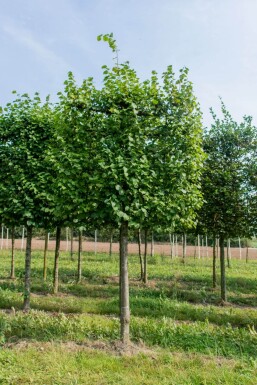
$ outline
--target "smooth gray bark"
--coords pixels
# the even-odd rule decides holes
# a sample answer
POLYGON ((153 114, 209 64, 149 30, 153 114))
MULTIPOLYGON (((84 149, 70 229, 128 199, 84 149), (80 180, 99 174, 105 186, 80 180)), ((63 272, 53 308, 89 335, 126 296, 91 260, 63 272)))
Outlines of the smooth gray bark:
POLYGON ((44 250, 44 254, 43 271, 43 278, 45 282, 47 278, 47 258, 48 242, 48 232, 46 231, 45 235, 44 250))
POLYGON ((128 265, 128 222, 121 222, 120 231, 120 314, 121 334, 120 334, 122 342, 126 345, 128 344, 130 339, 129 334, 130 318, 129 295, 129 288, 128 265))
POLYGON ((25 261, 25 271, 24 292, 24 297, 23 310, 27 313, 30 309, 30 297, 31 277, 31 254, 32 234, 32 227, 28 225, 27 230, 27 240, 26 244, 25 261))
POLYGON ((56 231, 56 242, 55 251, 54 264, 53 283, 53 290, 54 294, 56 294, 58 293, 59 281, 59 264, 60 246, 61 227, 57 225, 56 231))

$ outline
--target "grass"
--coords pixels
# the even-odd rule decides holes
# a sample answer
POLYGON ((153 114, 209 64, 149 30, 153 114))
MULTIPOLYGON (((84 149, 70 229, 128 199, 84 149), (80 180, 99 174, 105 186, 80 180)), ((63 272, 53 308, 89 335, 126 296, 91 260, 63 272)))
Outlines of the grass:
POLYGON ((18 310, 22 308, 23 277, 24 254, 16 251, 16 280, 9 280, 10 251, 2 250, 0 257, 0 308, 4 310, 0 315, 0 340, 2 347, 0 354, 0 361, 3 365, 0 371, 0 384, 32 383, 37 384, 133 384, 172 384, 176 385, 193 384, 256 384, 257 350, 257 296, 256 292, 257 272, 257 260, 248 261, 232 260, 232 268, 227 270, 228 303, 225 307, 219 306, 219 289, 212 290, 211 271, 211 259, 196 260, 189 258, 184 266, 178 258, 171 261, 169 257, 157 256, 150 258, 148 266, 149 280, 147 287, 138 280, 140 270, 137 256, 129 256, 131 309, 131 337, 133 342, 140 345, 142 342, 157 354, 154 359, 147 354, 139 357, 117 357, 116 354, 81 348, 90 341, 104 341, 104 344, 110 344, 119 339, 118 300, 118 256, 98 255, 83 253, 83 279, 81 283, 76 283, 76 260, 72 261, 67 253, 61 253, 60 264, 60 291, 58 295, 52 295, 52 281, 53 253, 49 251, 48 262, 48 277, 46 283, 42 279, 43 256, 41 252, 33 251, 31 314, 24 314, 18 310), (20 343, 25 340, 30 341, 25 348, 19 349, 20 343), (76 346, 75 351, 69 351, 71 340, 76 346), (16 369, 14 375, 11 369, 14 364, 16 369), (8 347, 10 343, 15 344, 13 348, 8 347), (46 366, 48 375, 44 377, 46 366))

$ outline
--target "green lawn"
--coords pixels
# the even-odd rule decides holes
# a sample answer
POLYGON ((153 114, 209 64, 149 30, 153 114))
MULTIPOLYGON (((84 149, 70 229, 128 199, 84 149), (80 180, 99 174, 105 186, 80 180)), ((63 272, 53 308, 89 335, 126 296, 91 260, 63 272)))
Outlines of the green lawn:
POLYGON ((24 254, 16 251, 16 280, 9 280, 10 251, 2 250, 0 256, 0 309, 0 340, 2 345, 0 357, 0 384, 172 384, 176 385, 193 384, 256 384, 257 368, 257 290, 257 261, 232 261, 232 269, 227 269, 228 305, 219 307, 219 289, 213 290, 211 286, 211 259, 195 260, 189 257, 185 266, 176 257, 172 262, 169 257, 156 256, 148 259, 149 282, 146 288, 138 279, 140 270, 137 256, 129 256, 131 285, 131 340, 138 347, 139 354, 120 356, 112 346, 118 343, 119 333, 118 304, 118 256, 83 254, 83 279, 80 285, 76 283, 76 260, 72 261, 67 253, 60 253, 60 294, 52 295, 53 252, 49 252, 47 282, 42 281, 42 252, 35 251, 33 255, 32 278, 32 312, 24 315, 20 310, 22 304, 24 254), (95 349, 90 345, 100 341, 105 349, 95 349), (139 349, 143 342, 146 349, 139 349))

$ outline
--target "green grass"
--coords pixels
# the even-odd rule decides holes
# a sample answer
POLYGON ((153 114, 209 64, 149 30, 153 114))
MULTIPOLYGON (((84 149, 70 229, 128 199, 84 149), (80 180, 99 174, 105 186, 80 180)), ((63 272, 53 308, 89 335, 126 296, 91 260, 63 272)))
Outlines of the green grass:
POLYGON ((0 351, 0 363, 1 367, 0 378, 0 383, 5 385, 32 384, 37 385, 41 384, 48 385, 79 385, 83 384, 98 385, 112 385, 116 384, 127 385, 141 384, 146 385, 219 385, 255 385, 257 372, 256 362, 252 361, 248 364, 234 360, 220 360, 215 361, 199 355, 173 354, 164 351, 160 351, 149 354, 142 353, 131 357, 127 356, 123 357, 108 352, 90 349, 82 349, 71 345, 49 344, 34 345, 28 345, 0 351))
POLYGON ((227 270, 228 304, 220 307, 219 289, 212 290, 212 274, 211 259, 196 260, 189 258, 184 266, 177 257, 172 261, 167 257, 156 256, 148 260, 149 283, 147 287, 138 280, 140 270, 137 256, 129 256, 131 319, 131 339, 136 344, 143 342, 153 350, 164 349, 155 359, 142 355, 137 369, 128 369, 125 363, 133 368, 137 361, 134 357, 119 357, 85 349, 72 352, 67 351, 67 344, 71 341, 81 345, 89 341, 118 341, 119 335, 118 302, 119 293, 118 284, 118 256, 98 255, 83 253, 83 279, 81 283, 76 283, 76 260, 71 261, 68 253, 61 253, 60 264, 60 291, 58 295, 52 295, 53 252, 49 252, 48 261, 48 277, 46 283, 42 279, 43 256, 41 252, 33 252, 32 265, 32 291, 31 306, 33 310, 30 314, 23 314, 20 310, 23 302, 24 254, 16 251, 16 280, 9 280, 10 252, 3 250, 0 255, 0 308, 5 310, 0 315, 0 341, 2 345, 0 360, 6 360, 0 372, 0 384, 32 383, 37 384, 115 384, 191 384, 255 384, 257 347, 257 295, 256 291, 257 279, 257 260, 248 261, 232 260, 232 268, 227 270), (23 339, 31 341, 28 347, 21 350, 7 348, 6 344, 14 342, 19 344, 23 339), (11 365, 14 361, 17 368, 17 376, 12 378, 11 365), (55 340, 51 346, 42 351, 33 345, 43 346, 55 340), (43 366, 46 365, 49 376, 43 381, 40 376, 44 374, 43 366), (64 362, 68 355, 72 357, 66 368, 64 362), (55 357, 58 362, 55 366, 50 356, 55 357), (83 370, 78 361, 78 355, 83 363, 83 370), (34 365, 35 372, 28 369, 34 365), (83 362, 91 362, 92 368, 88 365, 83 362), (25 365, 30 374, 25 373, 25 365), (154 371, 155 363, 159 369, 154 371))

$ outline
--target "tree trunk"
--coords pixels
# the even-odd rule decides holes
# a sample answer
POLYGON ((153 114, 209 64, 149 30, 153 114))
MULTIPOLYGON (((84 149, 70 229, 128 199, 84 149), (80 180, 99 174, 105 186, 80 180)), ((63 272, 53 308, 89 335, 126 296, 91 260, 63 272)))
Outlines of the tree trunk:
POLYGON ((173 258, 173 240, 171 232, 169 235, 170 244, 171 252, 171 261, 173 258))
POLYGON ((69 249, 69 229, 70 228, 66 227, 66 249, 67 253, 69 249))
POLYGON ((43 271, 43 278, 45 282, 47 278, 47 258, 48 242, 48 233, 46 230, 45 237, 44 250, 44 254, 43 271))
POLYGON ((73 262, 74 259, 73 255, 74 253, 74 230, 72 226, 70 229, 70 257, 73 262))
POLYGON ((78 253, 78 269, 77 278, 77 282, 81 282, 82 274, 82 260, 81 262, 82 254, 82 232, 83 231, 79 230, 79 236, 78 253))
POLYGON ((197 236, 198 248, 198 259, 202 258, 201 257, 201 252, 200 239, 200 235, 197 236))
POLYGON ((9 228, 7 228, 6 237, 6 249, 9 249, 9 228))
POLYGON ((239 236, 238 240, 239 246, 239 255, 240 261, 242 258, 242 253, 241 244, 241 240, 239 236))
POLYGON ((248 239, 247 241, 246 255, 246 264, 249 260, 249 250, 248 239))
POLYGON ((151 254, 150 254, 152 258, 154 255, 154 234, 152 230, 151 235, 151 254))
POLYGON ((144 232, 145 239, 144 256, 144 277, 143 282, 146 284, 148 280, 147 271, 147 229, 145 229, 145 234, 144 232))
POLYGON ((195 238, 195 242, 194 253, 194 259, 196 259, 196 254, 197 242, 197 238, 195 238))
POLYGON ((224 241, 224 237, 222 234, 220 237, 220 260, 221 278, 221 298, 222 302, 226 302, 227 301, 226 284, 225 265, 225 250, 224 241))
POLYGON ((97 230, 95 230, 95 237, 94 250, 95 256, 97 253, 97 230))
POLYGON ((213 271, 212 278, 213 288, 216 288, 217 284, 216 273, 216 238, 214 234, 213 239, 213 266, 212 273, 213 271))
POLYGON ((144 272, 142 256, 141 245, 142 244, 141 239, 141 231, 142 230, 138 229, 138 249, 140 265, 141 273, 140 280, 143 280, 144 278, 144 272))
POLYGON ((230 239, 227 239, 227 267, 229 268, 231 267, 230 260, 230 239))
POLYGON ((129 343, 129 329, 130 319, 129 296, 129 289, 128 266, 128 222, 122 222, 120 229, 120 312, 121 334, 121 339, 125 346, 129 343))
POLYGON ((206 246, 206 257, 208 258, 209 257, 208 248, 208 237, 206 234, 205 238, 206 246))
POLYGON ((1 229, 1 251, 3 249, 4 235, 4 227, 2 224, 1 229))
POLYGON ((24 234, 25 236, 24 232, 25 234, 25 229, 23 225, 22 230, 22 234, 21 247, 21 251, 23 251, 24 245, 24 234))
POLYGON ((182 236, 183 245, 182 258, 182 263, 185 264, 186 250, 186 236, 185 232, 182 236))
POLYGON ((175 243, 176 253, 177 258, 178 256, 178 240, 177 235, 176 233, 175 239, 175 243))
POLYGON ((112 257, 112 252, 113 238, 113 231, 112 229, 110 233, 110 237, 109 252, 109 256, 112 257))
POLYGON ((59 278, 59 263, 60 245, 61 227, 59 226, 57 226, 56 231, 56 239, 55 254, 54 265, 53 284, 53 290, 54 294, 57 294, 58 292, 59 278))
POLYGON ((27 230, 27 240, 26 244, 25 263, 25 272, 24 293, 24 297, 23 310, 27 313, 30 309, 30 297, 31 277, 31 254, 32 234, 32 227, 28 225, 27 230))
POLYGON ((13 226, 11 230, 11 239, 12 243, 11 252, 11 272, 10 277, 11 279, 15 279, 15 261, 14 254, 15 238, 15 227, 13 226))

